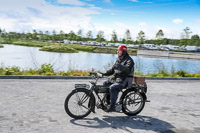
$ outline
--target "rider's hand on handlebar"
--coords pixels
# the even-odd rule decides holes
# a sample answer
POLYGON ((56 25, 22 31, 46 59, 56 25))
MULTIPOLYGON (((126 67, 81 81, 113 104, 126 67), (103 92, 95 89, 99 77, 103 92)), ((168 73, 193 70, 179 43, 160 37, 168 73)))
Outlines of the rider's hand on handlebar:
POLYGON ((98 77, 102 78, 104 75, 104 74, 100 72, 101 73, 97 73, 98 77))

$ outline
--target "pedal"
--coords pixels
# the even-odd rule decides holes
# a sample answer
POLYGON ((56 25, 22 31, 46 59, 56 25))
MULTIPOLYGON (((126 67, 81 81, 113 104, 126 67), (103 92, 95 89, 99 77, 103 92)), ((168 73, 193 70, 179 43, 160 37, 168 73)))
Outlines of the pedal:
POLYGON ((150 102, 150 100, 146 100, 145 102, 150 102))

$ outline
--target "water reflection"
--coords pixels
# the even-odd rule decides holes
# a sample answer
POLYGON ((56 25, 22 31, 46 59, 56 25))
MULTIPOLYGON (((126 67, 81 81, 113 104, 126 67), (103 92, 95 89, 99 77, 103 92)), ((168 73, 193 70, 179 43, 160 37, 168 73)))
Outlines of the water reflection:
MULTIPOLYGON (((33 68, 39 68, 42 64, 46 63, 51 64, 53 65, 56 71, 66 71, 72 69, 84 70, 88 70, 94 68, 97 70, 105 71, 106 66, 115 62, 117 55, 115 54, 110 54, 88 53, 84 52, 74 53, 59 53, 39 51, 39 48, 22 46, 8 45, 5 44, 4 46, 5 47, 0 49, 0 63, 4 65, 5 66, 18 66, 24 69, 33 68)), ((191 73, 195 73, 200 71, 200 61, 188 60, 173 59, 157 58, 153 58, 138 56, 130 56, 134 59, 135 63, 135 71, 139 72, 143 72, 144 74, 157 72, 161 69, 165 69, 170 72, 174 66, 176 72, 178 70, 183 70, 191 73)))

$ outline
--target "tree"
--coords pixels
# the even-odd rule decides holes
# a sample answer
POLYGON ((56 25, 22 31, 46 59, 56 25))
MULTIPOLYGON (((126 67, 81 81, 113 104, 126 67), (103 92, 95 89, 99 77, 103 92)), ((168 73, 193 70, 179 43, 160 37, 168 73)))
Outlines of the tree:
POLYGON ((59 38, 60 40, 64 40, 65 39, 65 35, 64 31, 60 30, 59 38))
POLYGON ((200 39, 199 35, 194 35, 190 38, 193 40, 195 40, 195 41, 200 39))
POLYGON ((44 39, 47 40, 51 39, 50 38, 49 35, 49 31, 45 31, 44 39))
POLYGON ((39 39, 43 41, 44 40, 44 36, 42 31, 39 31, 39 39))
POLYGON ((123 43, 124 43, 125 45, 126 41, 123 37, 122 42, 123 43))
POLYGON ((199 35, 193 35, 191 38, 191 42, 190 40, 191 45, 200 46, 200 39, 199 35))
POLYGON ((86 34, 86 38, 89 40, 91 40, 93 38, 92 33, 92 31, 88 31, 86 34))
POLYGON ((29 31, 27 34, 26 32, 25 38, 30 39, 32 39, 32 35, 29 31))
POLYGON ((99 31, 97 35, 96 40, 97 42, 101 42, 105 40, 104 37, 104 32, 103 31, 99 31))
POLYGON ((145 33, 142 31, 141 30, 138 34, 137 39, 141 45, 142 44, 143 44, 145 40, 145 33))
POLYGON ((77 33, 78 36, 82 37, 82 30, 80 29, 77 33))
POLYGON ((131 37, 129 29, 127 29, 125 33, 125 38, 124 39, 126 40, 126 44, 128 44, 128 42, 130 42, 132 38, 131 37))
POLYGON ((156 36, 157 39, 163 39, 161 38, 165 35, 164 34, 162 30, 161 28, 157 33, 156 36))
POLYGON ((82 30, 80 29, 77 33, 76 39, 77 41, 81 41, 82 39, 82 30))
POLYGON ((37 31, 35 30, 33 30, 33 37, 32 35, 33 39, 37 39, 37 31))
POLYGON ((71 40, 75 40, 76 38, 76 36, 74 32, 73 31, 69 31, 71 32, 69 33, 67 39, 71 41, 71 40))
POLYGON ((189 27, 185 27, 187 28, 183 29, 183 33, 181 34, 181 38, 184 39, 189 39, 190 37, 190 35, 192 32, 189 27))
POLYGON ((154 40, 156 41, 153 43, 158 45, 166 43, 167 42, 164 42, 163 38, 164 34, 161 28, 156 34, 156 39, 158 40, 154 40))
POLYGON ((54 42, 57 38, 56 37, 56 31, 54 29, 52 32, 53 36, 52 34, 52 39, 54 42))
POLYGON ((180 39, 179 44, 180 46, 184 46, 189 45, 188 43, 188 39, 180 39))
POLYGON ((117 43, 115 42, 119 42, 118 41, 117 35, 114 29, 113 32, 111 36, 112 36, 111 41, 112 42, 117 43))

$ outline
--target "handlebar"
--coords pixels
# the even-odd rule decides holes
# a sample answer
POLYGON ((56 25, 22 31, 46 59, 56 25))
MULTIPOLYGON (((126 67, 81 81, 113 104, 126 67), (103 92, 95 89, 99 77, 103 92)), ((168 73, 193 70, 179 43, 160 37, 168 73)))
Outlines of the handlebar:
POLYGON ((91 72, 90 71, 90 76, 97 78, 103 78, 102 74, 101 73, 91 72))
POLYGON ((99 78, 103 78, 102 74, 94 72, 90 72, 90 76, 94 77, 96 81, 94 82, 90 82, 90 83, 94 84, 98 84, 97 83, 99 79, 99 78))

